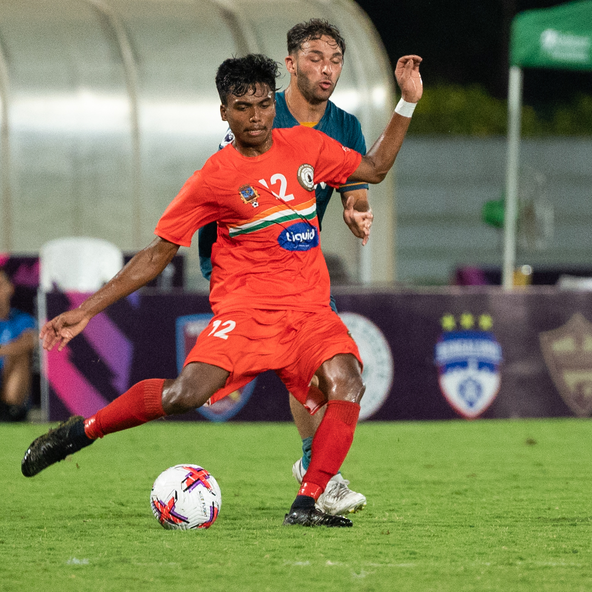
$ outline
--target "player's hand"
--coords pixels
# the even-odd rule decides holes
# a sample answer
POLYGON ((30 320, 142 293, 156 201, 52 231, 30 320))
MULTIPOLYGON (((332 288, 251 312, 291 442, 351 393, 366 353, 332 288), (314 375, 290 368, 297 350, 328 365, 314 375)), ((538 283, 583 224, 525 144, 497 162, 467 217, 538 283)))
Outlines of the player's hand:
POLYGON ((41 329, 40 334, 40 338, 44 349, 51 351, 57 343, 59 351, 63 350, 68 343, 86 327, 90 319, 86 312, 80 309, 75 309, 64 313, 47 322, 41 329))
POLYGON ((345 222, 355 236, 362 239, 363 247, 368 242, 370 234, 370 229, 372 225, 374 216, 367 199, 356 199, 356 195, 352 194, 345 199, 343 216, 345 222))
POLYGON ((412 103, 416 103, 421 99, 423 91, 423 84, 419 70, 419 66, 423 59, 416 55, 407 55, 400 58, 397 63, 395 70, 395 76, 402 93, 402 98, 406 101, 412 103))

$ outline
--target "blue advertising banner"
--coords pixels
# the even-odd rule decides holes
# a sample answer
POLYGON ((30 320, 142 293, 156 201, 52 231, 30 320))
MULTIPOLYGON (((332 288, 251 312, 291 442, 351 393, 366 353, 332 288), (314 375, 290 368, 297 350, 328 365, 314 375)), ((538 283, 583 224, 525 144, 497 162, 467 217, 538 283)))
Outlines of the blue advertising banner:
MULTIPOLYGON (((367 389, 362 405, 361 420, 419 420, 580 416, 592 416, 592 292, 560 292, 555 288, 535 287, 509 293, 494 287, 462 288, 403 292, 337 288, 334 294, 341 317, 359 346, 367 389)), ((63 352, 46 355, 45 372, 49 388, 49 418, 56 421, 76 412, 87 416, 138 381, 150 377, 175 378, 198 334, 212 318, 207 296, 177 292, 163 293, 148 289, 119 302, 100 315, 63 352)), ((177 419, 204 421, 291 421, 287 390, 273 372, 267 372, 223 401, 177 419)), ((47 308, 49 318, 76 304, 82 295, 47 294, 47 308)))

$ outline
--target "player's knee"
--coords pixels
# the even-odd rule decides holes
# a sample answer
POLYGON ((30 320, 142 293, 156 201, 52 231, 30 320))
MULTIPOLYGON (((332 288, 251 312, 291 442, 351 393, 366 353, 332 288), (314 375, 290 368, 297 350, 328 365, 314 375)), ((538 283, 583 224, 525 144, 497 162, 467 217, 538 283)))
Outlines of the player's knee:
POLYGON ((360 373, 351 373, 331 382, 329 388, 328 399, 333 399, 347 401, 355 403, 360 403, 364 394, 366 386, 360 373))
POLYGON ((224 386, 228 372, 222 369, 207 364, 197 363, 190 363, 185 367, 180 375, 175 380, 165 381, 162 399, 163 410, 168 414, 179 414, 203 406, 214 393, 224 386))
POLYGON ((359 404, 363 396, 365 389, 365 385, 362 377, 361 370, 358 360, 352 354, 342 354, 334 357, 323 364, 317 373, 320 388, 324 393, 328 400, 342 400, 357 403, 359 404))
POLYGON ((197 385, 192 385, 182 381, 176 380, 167 386, 165 382, 162 401, 164 411, 168 414, 181 414, 191 410, 202 406, 207 401, 211 394, 198 387, 197 385))
POLYGON ((348 390, 347 388, 348 395, 346 400, 356 403, 360 404, 361 401, 366 389, 366 386, 362 378, 361 374, 359 374, 351 379, 351 383, 348 390))

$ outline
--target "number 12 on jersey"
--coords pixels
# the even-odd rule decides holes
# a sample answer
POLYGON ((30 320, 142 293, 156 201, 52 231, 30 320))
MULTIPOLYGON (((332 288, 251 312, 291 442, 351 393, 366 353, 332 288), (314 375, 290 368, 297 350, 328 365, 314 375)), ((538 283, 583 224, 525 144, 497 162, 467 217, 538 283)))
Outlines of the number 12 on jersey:
POLYGON ((232 331, 236 326, 236 322, 232 320, 225 321, 217 320, 213 322, 213 327, 208 336, 212 335, 219 338, 224 339, 228 339, 228 333, 232 331))

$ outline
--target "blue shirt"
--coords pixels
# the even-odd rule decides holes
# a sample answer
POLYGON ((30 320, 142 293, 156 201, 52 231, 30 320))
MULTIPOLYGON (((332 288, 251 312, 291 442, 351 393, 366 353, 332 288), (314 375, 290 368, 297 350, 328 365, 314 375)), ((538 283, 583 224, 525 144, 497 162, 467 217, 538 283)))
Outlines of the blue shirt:
MULTIPOLYGON (((11 308, 9 314, 8 319, 0 319, 0 345, 5 345, 15 340, 28 330, 35 330, 36 324, 35 319, 30 315, 17 309, 11 308)), ((0 356, 0 369, 2 369, 4 365, 4 356, 0 356)))
MULTIPOLYGON (((364 155, 366 151, 365 139, 362 133, 361 126, 357 118, 328 101, 324 115, 313 128, 322 132, 346 146, 364 155)), ((212 268, 210 259, 212 247, 217 238, 217 223, 212 223, 200 228, 198 235, 198 243, 201 273, 206 279, 210 279, 212 268)), ((300 125, 288 109, 285 97, 285 90, 276 94, 276 114, 273 125, 274 128, 290 128, 300 125)), ((333 193, 333 188, 321 182, 315 188, 317 215, 320 227, 322 230, 322 220, 330 199, 333 193)), ((340 193, 357 189, 367 189, 369 185, 362 183, 353 183, 342 186, 336 190, 340 193)), ((219 147, 222 148, 233 141, 234 137, 230 130, 219 147)))

